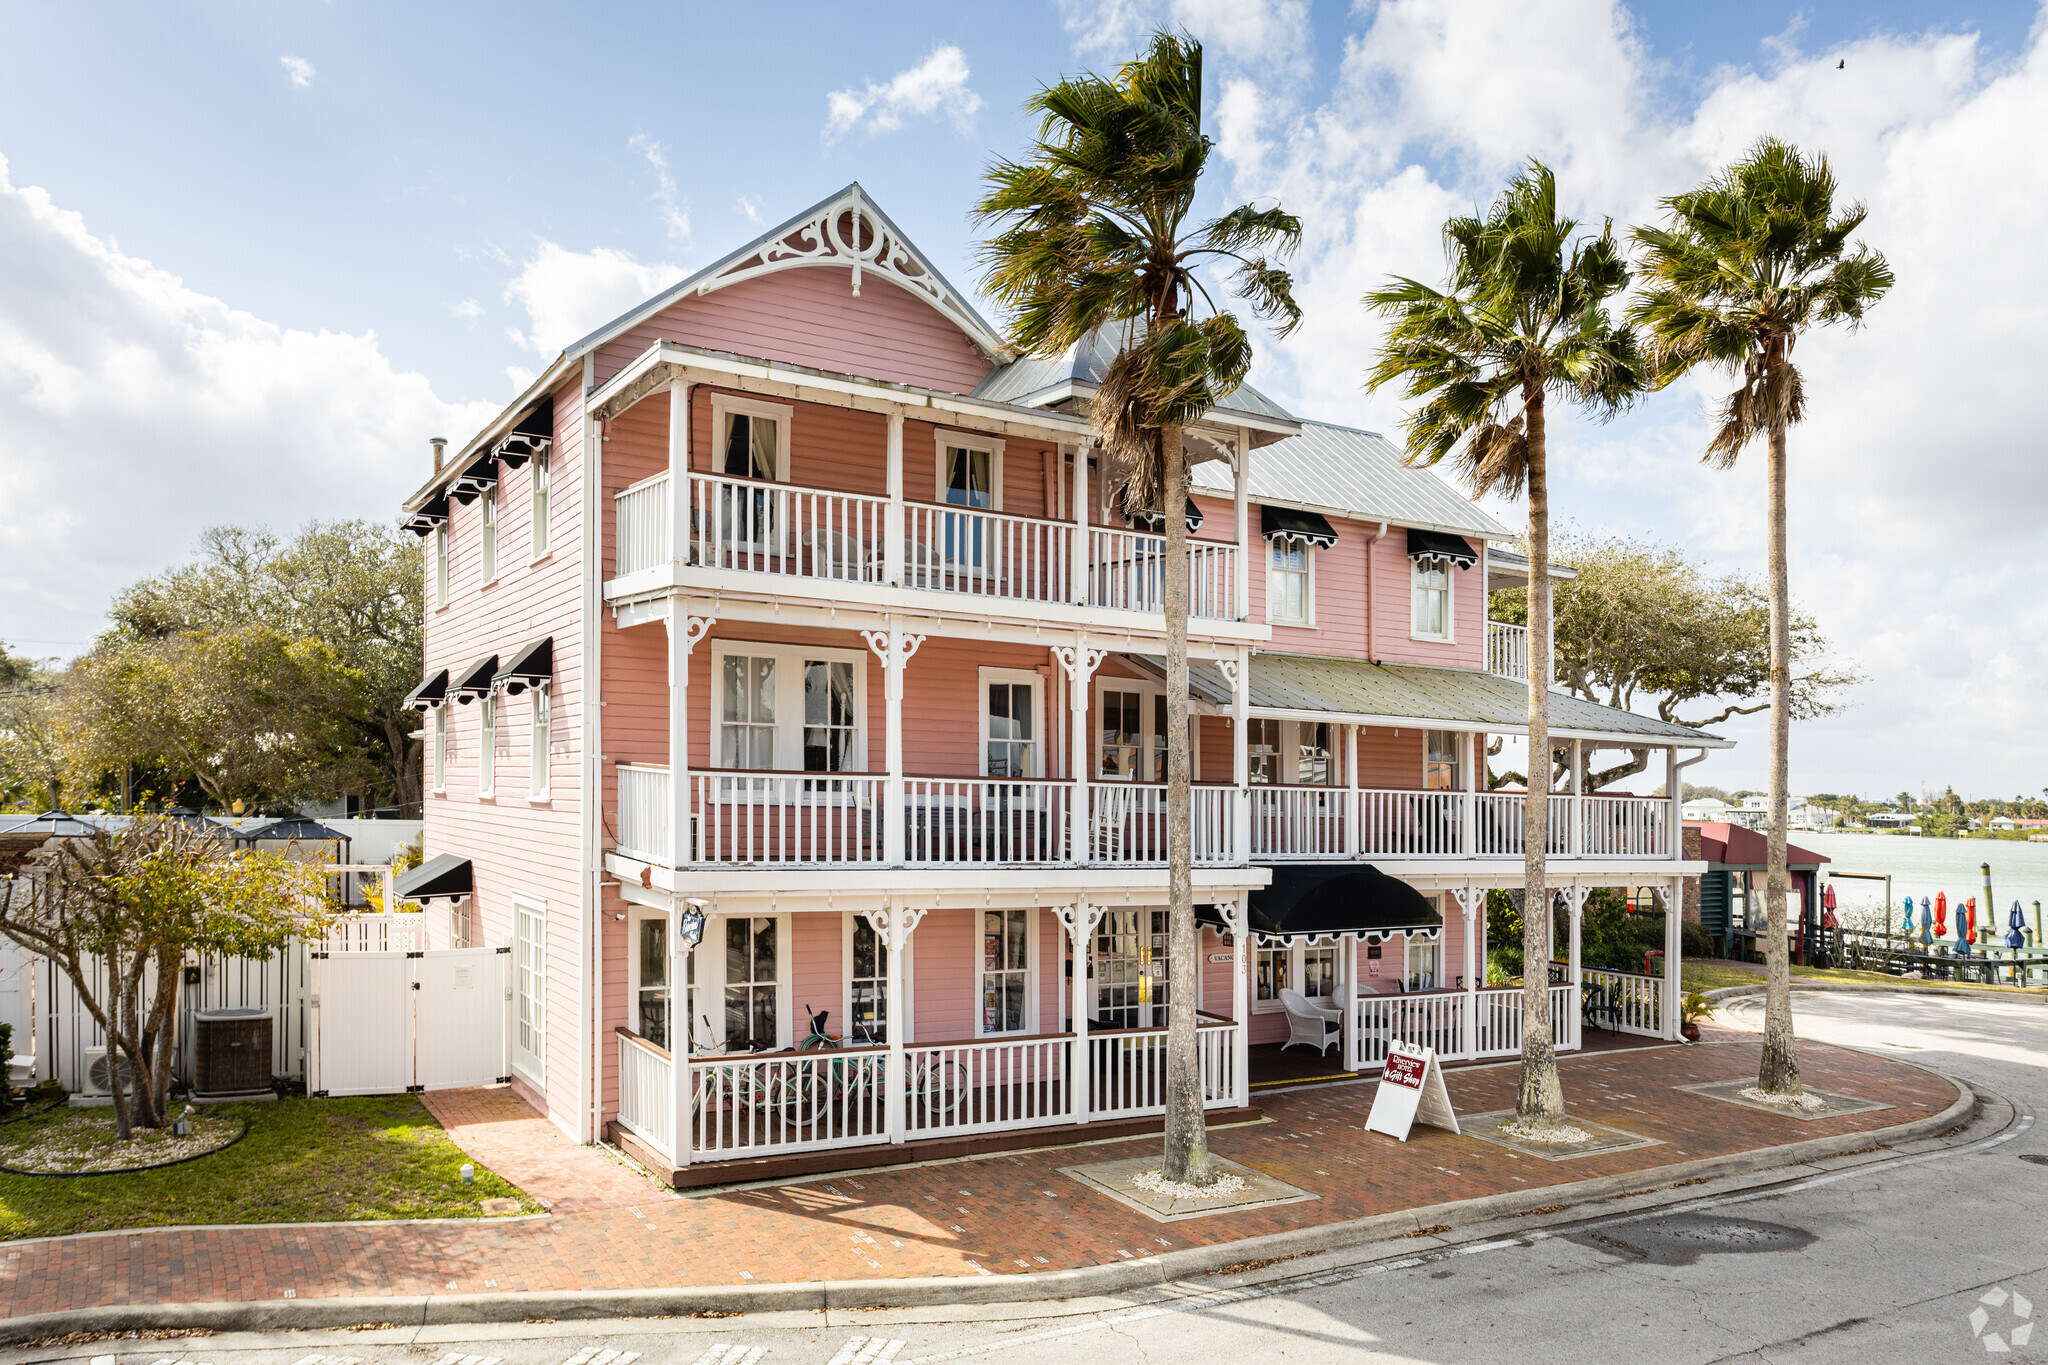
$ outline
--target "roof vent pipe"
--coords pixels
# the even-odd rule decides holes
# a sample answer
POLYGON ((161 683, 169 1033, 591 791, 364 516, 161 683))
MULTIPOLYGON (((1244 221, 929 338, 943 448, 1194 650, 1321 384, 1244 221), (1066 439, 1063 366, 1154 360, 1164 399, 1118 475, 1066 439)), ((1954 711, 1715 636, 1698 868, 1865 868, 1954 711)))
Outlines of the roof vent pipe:
POLYGON ((432 449, 432 455, 433 469, 437 474, 442 468, 447 441, 446 437, 437 437, 430 438, 430 445, 432 449))

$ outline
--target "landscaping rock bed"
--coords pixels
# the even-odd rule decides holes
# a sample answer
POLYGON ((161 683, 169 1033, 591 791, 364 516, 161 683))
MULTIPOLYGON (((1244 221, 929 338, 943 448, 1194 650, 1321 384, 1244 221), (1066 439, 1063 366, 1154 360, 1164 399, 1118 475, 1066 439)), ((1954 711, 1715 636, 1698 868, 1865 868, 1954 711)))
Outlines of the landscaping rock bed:
POLYGON ((0 1130, 0 1170, 21 1175, 74 1176, 133 1172, 179 1163, 220 1151, 240 1139, 246 1129, 242 1120, 224 1115, 194 1114, 187 1121, 188 1133, 180 1138, 171 1126, 160 1129, 136 1128, 129 1142, 116 1141, 114 1111, 107 1107, 76 1110, 51 1122, 24 1126, 11 1133, 0 1130))

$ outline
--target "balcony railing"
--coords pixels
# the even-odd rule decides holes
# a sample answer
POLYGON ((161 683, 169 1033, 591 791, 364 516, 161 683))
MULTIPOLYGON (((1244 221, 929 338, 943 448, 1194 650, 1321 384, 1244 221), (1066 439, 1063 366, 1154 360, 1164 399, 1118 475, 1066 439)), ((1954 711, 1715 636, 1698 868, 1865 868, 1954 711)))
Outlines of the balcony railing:
POLYGON ((1529 664, 1527 626, 1489 620, 1487 626, 1486 670, 1492 674, 1518 680, 1527 680, 1529 664))
MULTIPOLYGON (((1390 1041, 1431 1046, 1443 1060, 1513 1056, 1521 1051, 1523 991, 1519 987, 1484 989, 1470 996, 1462 991, 1436 991, 1360 996, 1355 1002, 1349 1066, 1353 1071, 1384 1063, 1390 1041), (1466 1035, 1468 1001, 1474 1005, 1469 1048, 1466 1035)), ((1549 987, 1549 1008, 1554 1047, 1571 1050, 1580 1046, 1579 1013, 1573 1002, 1575 992, 1569 984, 1549 987)))
MULTIPOLYGON (((685 561, 689 566, 876 586, 898 583, 905 587, 1030 603, 1059 603, 1156 613, 1163 608, 1165 537, 1099 526, 1087 529, 1088 565, 1084 583, 1073 582, 1075 524, 961 507, 905 502, 897 554, 891 555, 889 499, 695 472, 689 476, 685 561)), ((658 567, 673 558, 668 475, 663 472, 616 494, 616 576, 658 567)), ((1192 541, 1187 549, 1190 615, 1199 620, 1236 620, 1242 613, 1236 596, 1237 546, 1219 541, 1192 541)))
MULTIPOLYGON (((1526 795, 1515 793, 1255 786, 1249 789, 1254 861, 1316 861, 1347 857, 1450 858, 1520 858, 1523 854, 1526 795)), ((1548 855, 1555 858, 1663 858, 1671 856, 1672 803, 1659 798, 1550 796, 1548 855)))

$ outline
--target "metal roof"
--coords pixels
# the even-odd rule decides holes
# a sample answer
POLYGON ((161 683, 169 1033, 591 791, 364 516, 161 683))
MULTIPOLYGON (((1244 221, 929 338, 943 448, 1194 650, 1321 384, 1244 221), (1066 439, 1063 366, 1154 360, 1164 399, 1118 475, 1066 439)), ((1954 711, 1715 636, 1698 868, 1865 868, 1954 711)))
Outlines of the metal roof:
MULTIPOLYGON (((1117 352, 1121 337, 1112 332, 1113 323, 1097 329, 1074 347, 1055 358, 1021 357, 995 370, 977 386, 972 397, 1030 405, 1064 398, 1070 385, 1091 389, 1097 386, 1117 352)), ((1213 409, 1220 417, 1234 414, 1270 422, 1293 423, 1296 419, 1277 403, 1249 384, 1242 384, 1213 409)))
MULTIPOLYGON (((1363 520, 1382 521, 1486 539, 1509 539, 1514 534, 1429 469, 1406 466, 1399 449, 1377 433, 1304 419, 1300 433, 1257 449, 1251 458, 1248 494, 1253 501, 1295 504, 1363 520)), ((1232 492, 1232 476, 1226 464, 1206 462, 1191 469, 1191 483, 1196 491, 1227 496, 1232 492)))
MULTIPOLYGON (((1489 673, 1427 666, 1368 662, 1349 658, 1260 652, 1251 656, 1250 706, 1256 710, 1321 713, 1387 722, 1411 722, 1449 729, 1480 729, 1500 733, 1523 733, 1527 725, 1527 692, 1525 683, 1489 673)), ((1550 729, 1557 736, 1692 747, 1731 747, 1731 742, 1706 733, 1550 690, 1550 729)), ((1189 690, 1198 697, 1222 708, 1231 705, 1231 691, 1216 663, 1191 661, 1189 690)), ((1135 656, 1163 674, 1165 661, 1155 656, 1135 656)))

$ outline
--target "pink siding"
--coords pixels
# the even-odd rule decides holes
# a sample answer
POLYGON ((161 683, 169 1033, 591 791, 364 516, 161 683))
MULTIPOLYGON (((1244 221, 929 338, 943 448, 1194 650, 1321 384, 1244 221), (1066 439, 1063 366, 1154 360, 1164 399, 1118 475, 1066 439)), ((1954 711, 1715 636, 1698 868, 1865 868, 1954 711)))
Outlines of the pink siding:
POLYGON ((966 908, 939 908, 926 915, 913 934, 916 972, 912 1042, 957 1041, 974 1037, 978 911, 966 908))
POLYGON ((851 294, 851 270, 834 267, 793 269, 679 301, 597 349, 596 380, 601 383, 655 343, 662 340, 950 392, 969 393, 992 368, 966 335, 927 303, 871 272, 864 275, 859 298, 851 294))
POLYGON ((844 934, 845 920, 841 913, 809 913, 792 914, 788 966, 791 984, 791 1039, 800 1042, 809 1030, 809 1014, 819 1010, 829 1010, 827 1031, 844 1035, 848 1021, 846 1009, 844 934))
POLYGON ((1399 728, 1361 727, 1358 748, 1358 785, 1367 788, 1390 789, 1420 789, 1423 784, 1426 729, 1421 727, 1403 727, 1399 728))
POLYGON ((1406 553, 1406 538, 1402 528, 1392 527, 1375 548, 1373 567, 1373 597, 1375 656, 1382 661, 1481 670, 1485 667, 1485 607, 1480 568, 1452 570, 1454 641, 1449 643, 1412 639, 1411 565, 1406 553))
POLYGON ((450 706, 449 765, 445 793, 427 795, 425 845, 429 856, 450 852, 472 858, 475 882, 473 907, 476 941, 496 945, 510 940, 514 895, 544 906, 548 927, 545 1092, 531 1097, 569 1131, 576 1130, 583 1062, 578 1052, 578 1019, 588 1000, 578 978, 582 920, 578 867, 584 664, 579 626, 583 457, 580 382, 572 382, 555 394, 555 437, 550 504, 550 549, 545 558, 529 564, 531 487, 527 470, 501 471, 496 580, 481 582, 481 500, 451 506, 450 603, 433 601, 432 539, 427 540, 429 587, 424 649, 426 670, 460 670, 484 654, 508 655, 533 639, 553 636, 555 669, 551 707, 549 800, 529 800, 530 717, 528 698, 500 698, 494 799, 478 798, 480 705, 450 706))

